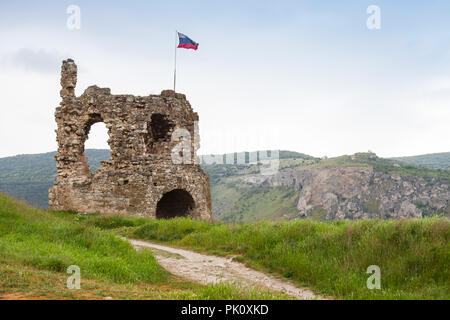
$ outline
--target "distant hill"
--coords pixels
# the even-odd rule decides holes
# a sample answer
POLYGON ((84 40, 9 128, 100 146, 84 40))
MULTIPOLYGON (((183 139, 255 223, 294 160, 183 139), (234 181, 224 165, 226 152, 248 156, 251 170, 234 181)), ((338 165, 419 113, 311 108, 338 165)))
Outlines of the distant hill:
POLYGON ((419 166, 423 166, 438 169, 443 169, 450 170, 450 151, 445 153, 439 153, 420 155, 417 156, 401 157, 392 158, 392 159, 419 166))
MULTIPOLYGON (((0 190, 18 199, 23 200, 33 205, 43 208, 48 208, 48 189, 51 187, 56 176, 56 161, 53 159, 57 152, 48 152, 50 153, 18 155, 12 157, 0 158, 0 190)), ((109 150, 97 149, 89 149, 85 152, 88 159, 88 163, 93 172, 100 166, 100 160, 107 160, 109 157, 109 150)))
POLYGON ((308 157, 289 158, 281 159, 278 174, 271 176, 260 175, 260 165, 203 165, 204 170, 211 174, 211 192, 213 203, 213 215, 216 220, 227 222, 247 222, 266 219, 274 220, 283 219, 291 219, 307 217, 319 220, 334 219, 389 218, 420 216, 448 215, 450 211, 448 200, 450 196, 450 170, 436 169, 411 165, 396 160, 379 158, 374 153, 356 153, 358 154, 323 159, 308 157))
MULTIPOLYGON (((370 153, 360 153, 350 156, 322 159, 291 151, 279 151, 279 174, 268 178, 260 175, 261 163, 249 163, 250 153, 245 153, 245 164, 237 163, 237 155, 228 156, 214 156, 218 163, 208 164, 206 156, 200 156, 203 169, 210 174, 210 180, 214 219, 226 222, 247 222, 265 219, 292 219, 306 216, 320 220, 338 218, 342 212, 353 212, 349 218, 386 217, 395 217, 398 213, 422 215, 445 214, 448 209, 442 202, 449 198, 446 189, 450 183, 450 170, 434 169, 407 163, 422 158, 421 164, 430 164, 435 167, 446 168, 445 163, 448 153, 391 159, 384 159, 370 153), (347 193, 348 186, 352 186, 354 195, 349 199, 347 193), (225 164, 226 158, 234 160, 234 164, 225 164), (373 181, 378 181, 381 188, 377 188, 373 181), (305 193, 315 195, 311 198, 305 197, 305 193), (332 168, 342 168, 340 173, 332 168), (367 174, 373 177, 366 181, 367 174)), ((0 158, 0 190, 33 205, 44 208, 48 208, 48 189, 52 186, 56 173, 55 152, 40 154, 0 158)), ((108 160, 110 150, 88 149, 86 153, 92 172, 97 169, 101 160, 108 160)))

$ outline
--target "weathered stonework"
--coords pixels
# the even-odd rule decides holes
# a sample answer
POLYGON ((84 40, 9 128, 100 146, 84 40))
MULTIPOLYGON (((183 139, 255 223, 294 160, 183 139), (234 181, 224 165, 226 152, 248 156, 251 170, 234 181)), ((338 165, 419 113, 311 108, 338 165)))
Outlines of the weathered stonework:
POLYGON ((58 152, 55 158, 57 162, 57 176, 49 195, 50 208, 56 210, 73 210, 86 213, 96 212, 129 214, 157 218, 169 218, 175 216, 190 216, 197 219, 212 220, 209 178, 199 166, 196 154, 199 139, 196 127, 198 116, 193 110, 183 94, 176 93, 171 90, 165 90, 159 95, 141 96, 123 95, 110 95, 110 89, 94 86, 88 87, 80 97, 75 97, 75 88, 77 80, 77 67, 72 59, 63 61, 61 76, 61 93, 62 101, 56 112, 58 152), (84 152, 84 145, 92 125, 98 122, 104 122, 108 130, 111 155, 109 161, 103 161, 95 173, 91 174, 84 152), (172 133, 178 129, 186 129, 192 138, 188 146, 192 161, 187 164, 173 164, 172 154, 181 139, 172 139, 172 133))

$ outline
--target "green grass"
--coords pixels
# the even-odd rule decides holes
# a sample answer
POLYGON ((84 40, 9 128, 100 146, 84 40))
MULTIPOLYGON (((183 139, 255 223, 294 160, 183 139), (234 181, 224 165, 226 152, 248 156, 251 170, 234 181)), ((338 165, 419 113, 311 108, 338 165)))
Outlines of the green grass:
MULTIPOLYGON (((145 225, 148 219, 95 215, 88 217, 68 212, 52 212, 30 207, 23 203, 0 194, 0 298, 63 299, 100 299, 106 296, 112 296, 118 299, 284 299, 289 298, 282 294, 274 294, 263 290, 242 288, 236 285, 224 284, 204 286, 179 279, 169 274, 160 267, 150 250, 136 250, 126 241, 120 239, 116 233, 107 229, 134 228, 145 225), (71 265, 77 265, 81 268, 82 291, 71 291, 66 288, 67 267, 71 265)), ((185 233, 189 231, 178 225, 176 229, 185 233)))
POLYGON ((88 298, 92 294, 96 298, 113 294, 116 298, 191 299, 274 299, 287 297, 258 290, 243 289, 233 285, 203 286, 181 281, 161 269, 150 250, 135 251, 129 243, 118 238, 117 233, 137 238, 162 242, 220 255, 231 255, 255 268, 274 273, 290 279, 299 285, 311 287, 316 293, 346 299, 450 299, 450 275, 450 221, 445 218, 427 218, 420 220, 374 220, 323 222, 308 220, 298 220, 286 222, 261 222, 241 225, 203 222, 182 218, 167 220, 155 220, 125 216, 80 215, 68 212, 52 212, 34 208, 0 194, 0 296, 15 293, 56 298, 81 299, 88 298), (81 268, 85 289, 83 296, 65 290, 66 268, 73 263, 81 268), (366 288, 366 268, 371 265, 378 265, 381 269, 381 290, 370 290, 366 288))
POLYGON ((114 233, 83 225, 66 218, 70 215, 73 220, 74 215, 67 213, 53 213, 29 207, 8 197, 0 196, 0 258, 39 268, 63 273, 71 265, 78 265, 84 274, 95 279, 106 279, 121 283, 131 283, 141 281, 146 281, 151 283, 162 282, 166 277, 165 272, 160 268, 150 251, 135 252, 131 245, 117 238, 114 233))
MULTIPOLYGON (((323 222, 308 220, 300 220, 285 222, 265 222, 237 225, 204 222, 181 218, 170 220, 149 220, 142 225, 127 228, 128 236, 156 241, 162 241, 200 251, 223 255, 239 255, 238 259, 256 268, 275 273, 295 281, 298 285, 309 286, 318 293, 346 299, 449 299, 450 259, 450 221, 445 218, 428 218, 420 220, 394 220, 386 221, 378 220, 323 222), (366 281, 369 276, 366 272, 369 265, 378 265, 381 269, 381 290, 370 290, 366 288, 366 281)), ((98 217, 87 218, 95 221, 98 217)))
POLYGON ((50 299, 57 300, 64 299, 85 300, 110 298, 124 300, 161 299, 182 300, 229 299, 241 300, 268 299, 292 299, 280 293, 271 293, 265 290, 259 290, 255 288, 250 289, 231 284, 203 285, 190 282, 174 277, 169 277, 165 284, 150 284, 145 282, 137 283, 117 283, 110 281, 87 278, 82 275, 81 290, 68 290, 66 286, 67 274, 48 270, 40 269, 20 264, 2 262, 0 264, 0 299, 20 299, 35 300, 50 299))

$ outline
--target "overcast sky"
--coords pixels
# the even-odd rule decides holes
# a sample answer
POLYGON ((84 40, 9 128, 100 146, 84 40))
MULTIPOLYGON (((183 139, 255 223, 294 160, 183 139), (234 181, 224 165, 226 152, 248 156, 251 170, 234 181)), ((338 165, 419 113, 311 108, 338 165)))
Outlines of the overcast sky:
MULTIPOLYGON (((162 90, 172 87, 175 30, 181 31, 200 44, 198 51, 178 49, 177 91, 185 94, 200 118, 201 154, 263 149, 286 149, 318 156, 333 156, 371 150, 384 157, 450 151, 450 1, 363 1, 312 1, 217 1, 211 0, 195 1, 0 1, 0 157, 26 153, 38 153, 56 150, 54 110, 60 102, 60 66, 63 59, 70 57, 78 64, 78 80, 76 94, 80 95, 90 84, 110 88, 113 94, 128 93, 138 95, 159 94, 162 90), (381 10, 381 30, 369 30, 366 25, 368 5, 378 5, 381 10), (81 10, 81 29, 68 30, 66 23, 70 15, 66 12, 68 5, 77 5, 81 10)), ((86 147, 107 148, 106 129, 97 123, 91 133, 86 147)))

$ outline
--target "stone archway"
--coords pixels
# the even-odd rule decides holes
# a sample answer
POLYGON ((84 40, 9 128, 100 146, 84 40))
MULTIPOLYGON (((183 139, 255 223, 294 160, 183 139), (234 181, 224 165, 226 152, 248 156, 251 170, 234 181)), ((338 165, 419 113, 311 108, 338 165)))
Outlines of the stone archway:
POLYGON ((101 166, 101 162, 110 160, 112 155, 112 149, 109 144, 109 140, 110 136, 109 131, 103 118, 100 113, 90 113, 87 120, 81 126, 82 130, 78 130, 77 134, 80 140, 81 140, 79 156, 83 168, 83 172, 89 176, 92 177, 97 171, 101 166), (88 156, 86 152, 87 142, 90 138, 91 130, 95 125, 103 126, 104 130, 106 130, 107 137, 107 141, 109 152, 108 156, 106 157, 98 150, 91 150, 91 154, 92 153, 96 155, 92 157, 97 161, 91 161, 88 156))
POLYGON ((190 216, 195 206, 195 203, 190 193, 183 189, 175 189, 171 191, 166 193, 165 193, 157 203, 156 212, 156 219, 168 219, 176 217, 185 217, 190 216))

